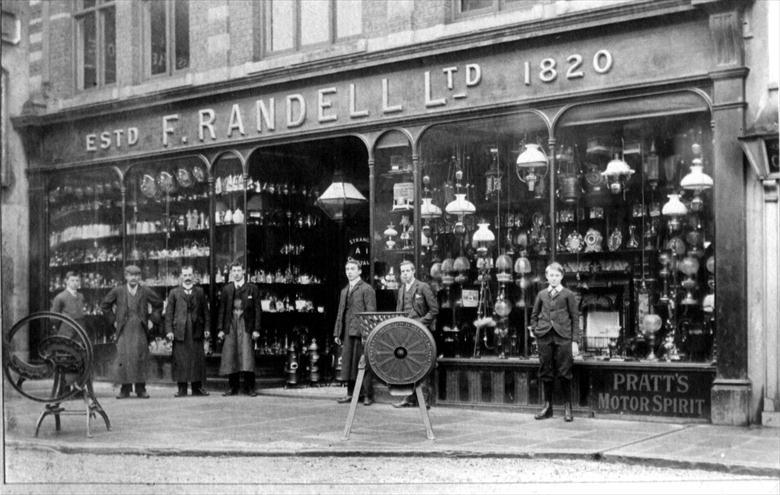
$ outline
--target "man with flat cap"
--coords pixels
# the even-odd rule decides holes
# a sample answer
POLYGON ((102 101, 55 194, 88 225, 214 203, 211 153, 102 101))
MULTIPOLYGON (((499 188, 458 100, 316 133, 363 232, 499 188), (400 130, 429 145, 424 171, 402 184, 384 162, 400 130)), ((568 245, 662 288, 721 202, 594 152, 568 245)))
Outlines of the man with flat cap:
POLYGON ((106 295, 101 304, 101 309, 116 329, 115 338, 117 354, 114 364, 114 382, 122 385, 117 399, 128 399, 134 383, 137 398, 149 398, 145 385, 147 364, 149 356, 147 333, 154 323, 159 323, 163 302, 154 290, 140 284, 141 270, 137 265, 127 265, 124 272, 126 283, 113 289, 106 295))

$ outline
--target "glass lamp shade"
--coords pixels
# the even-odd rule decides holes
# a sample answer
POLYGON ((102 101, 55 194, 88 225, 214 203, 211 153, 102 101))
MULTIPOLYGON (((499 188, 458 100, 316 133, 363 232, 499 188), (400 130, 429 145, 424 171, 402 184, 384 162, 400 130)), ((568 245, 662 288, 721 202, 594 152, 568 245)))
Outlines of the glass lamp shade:
POLYGON ((662 207, 662 215, 670 217, 680 217, 685 216, 688 212, 687 207, 681 202, 679 194, 673 193, 675 194, 669 194, 667 195, 669 199, 662 207))
POLYGON ((455 199, 446 205, 445 209, 448 214, 460 216, 470 215, 475 213, 476 209, 475 205, 466 199, 466 193, 455 193, 455 199))
POLYGON ((436 205, 432 203, 432 198, 422 198, 422 203, 420 212, 421 218, 429 220, 439 218, 442 214, 442 210, 436 205))
POLYGON ((658 314, 649 313, 643 316, 642 326, 645 334, 652 335, 656 333, 661 328, 662 324, 662 319, 658 314))
POLYGON ((512 272, 513 264, 512 259, 508 254, 504 254, 499 256, 496 260, 495 265, 497 272, 496 278, 498 282, 503 283, 508 283, 512 281, 512 272))
POLYGON ((714 256, 710 256, 706 261, 705 266, 708 272, 710 273, 714 273, 715 265, 715 260, 714 256))
POLYGON ((687 256, 682 259, 678 265, 678 270, 690 277, 694 275, 698 272, 699 268, 699 263, 698 259, 692 256, 687 256))
POLYGON ((464 256, 458 256, 453 263, 453 267, 454 271, 462 273, 470 271, 471 266, 470 261, 464 256))
POLYGON ((521 152, 516 161, 516 165, 518 169, 525 168, 525 169, 529 168, 546 167, 548 163, 546 155, 538 144, 530 143, 532 144, 526 144, 524 150, 521 152))
POLYGON ((341 221, 345 218, 346 212, 349 206, 358 205, 368 201, 365 197, 352 183, 344 182, 336 173, 334 180, 316 201, 316 203, 332 220, 341 221))
POLYGON ((707 174, 703 172, 703 166, 700 159, 693 159, 693 165, 690 166, 690 172, 681 180, 680 184, 683 189, 699 192, 713 187, 713 179, 707 174))
POLYGON ((440 281, 442 280, 442 263, 440 262, 436 262, 431 265, 430 271, 430 275, 433 280, 440 281))
POLYGON ((510 304, 501 296, 496 302, 494 306, 494 311, 496 315, 503 318, 509 315, 512 309, 510 304))
POLYGON ((514 268, 515 273, 523 275, 527 274, 532 272, 532 267, 529 259, 525 256, 521 256, 515 261, 514 268))

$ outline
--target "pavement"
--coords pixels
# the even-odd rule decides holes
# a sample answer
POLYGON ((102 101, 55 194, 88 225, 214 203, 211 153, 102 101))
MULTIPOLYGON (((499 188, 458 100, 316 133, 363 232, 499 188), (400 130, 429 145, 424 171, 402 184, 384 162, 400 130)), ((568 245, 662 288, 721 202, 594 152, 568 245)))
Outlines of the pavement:
MULTIPOLYGON (((44 404, 23 398, 5 383, 4 391, 5 447, 53 450, 64 453, 133 454, 156 456, 388 456, 558 458, 586 459, 677 468, 700 469, 780 478, 780 428, 736 427, 663 421, 657 422, 575 416, 574 422, 564 422, 559 408, 552 419, 536 421, 531 413, 434 406, 429 411, 435 439, 427 439, 419 408, 391 408, 391 397, 380 395, 378 402, 370 406, 359 404, 349 439, 343 438, 349 405, 335 403, 346 391, 340 386, 259 389, 257 397, 240 396, 224 397, 218 389, 206 397, 174 398, 175 386, 149 385, 150 399, 114 399, 118 389, 106 382, 95 383, 96 396, 111 420, 112 429, 107 431, 101 417, 91 420, 93 438, 86 438, 85 415, 63 416, 59 433, 51 416, 44 420, 38 437, 34 437, 35 425, 44 404)), ((83 412, 85 404, 80 399, 62 403, 68 411, 83 412)))

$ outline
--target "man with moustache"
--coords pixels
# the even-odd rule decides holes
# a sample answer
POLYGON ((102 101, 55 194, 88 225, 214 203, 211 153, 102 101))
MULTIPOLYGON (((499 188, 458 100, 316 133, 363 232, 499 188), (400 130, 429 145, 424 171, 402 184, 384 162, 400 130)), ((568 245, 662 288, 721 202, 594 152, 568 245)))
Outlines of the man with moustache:
MULTIPOLYGON (((360 359, 364 353, 360 323, 356 314, 362 312, 376 312, 376 294, 370 284, 364 282, 361 278, 362 269, 357 261, 351 258, 345 263, 345 273, 349 284, 341 290, 337 316, 334 328, 334 338, 337 345, 343 345, 342 360, 342 380, 347 382, 347 395, 338 399, 337 403, 346 403, 351 401, 354 392, 360 359)), ((373 375, 367 362, 363 384, 363 404, 369 407, 374 401, 373 375)))
POLYGON ((126 284, 112 289, 101 302, 101 309, 116 329, 117 356, 114 365, 114 381, 121 384, 120 392, 116 399, 128 399, 134 383, 137 398, 150 398, 145 388, 147 364, 149 357, 147 331, 151 329, 154 323, 159 323, 163 302, 153 289, 140 285, 141 269, 135 265, 127 265, 124 272, 126 284))
POLYGON ((191 382, 192 396, 206 396, 210 394, 202 387, 206 378, 205 365, 204 338, 209 338, 210 317, 207 301, 203 289, 194 284, 194 273, 192 265, 186 265, 181 268, 180 280, 182 284, 172 290, 167 299, 165 323, 167 339, 173 342, 172 353, 172 379, 177 382, 178 390, 174 397, 187 397, 187 382, 191 382))
POLYGON ((224 341, 221 354, 220 375, 229 377, 229 390, 222 395, 229 396, 238 395, 241 375, 243 375, 244 393, 252 397, 256 396, 255 385, 255 372, 254 343, 259 337, 261 310, 259 288, 254 284, 245 281, 244 268, 240 262, 234 262, 230 268, 230 281, 221 290, 217 325, 218 339, 224 341))

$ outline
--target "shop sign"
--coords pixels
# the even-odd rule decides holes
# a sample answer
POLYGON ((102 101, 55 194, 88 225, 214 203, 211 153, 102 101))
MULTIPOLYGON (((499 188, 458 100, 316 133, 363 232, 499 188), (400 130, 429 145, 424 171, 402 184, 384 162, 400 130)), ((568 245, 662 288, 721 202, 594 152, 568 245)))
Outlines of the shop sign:
MULTIPOLYGON (((347 259, 351 258, 358 262, 361 267, 361 269, 370 266, 369 250, 369 238, 364 236, 356 236, 348 238, 347 259)), ((364 276, 369 275, 367 271, 363 273, 364 276)))
POLYGON ((527 101, 662 81, 685 76, 706 74, 712 64, 709 46, 699 40, 710 38, 706 23, 692 21, 675 26, 674 35, 675 57, 669 57, 670 30, 662 25, 638 32, 617 33, 592 39, 575 39, 552 45, 512 43, 487 52, 478 49, 422 58, 404 67, 398 65, 352 72, 350 78, 333 76, 318 83, 292 82, 283 86, 247 89, 224 96, 216 95, 207 102, 180 101, 131 113, 113 113, 105 119, 90 118, 47 129, 43 159, 56 162, 127 155, 235 143, 266 137, 288 135, 332 129, 347 129, 405 118, 527 101))
POLYGON ((615 414, 665 416, 692 418, 709 419, 710 411, 710 389, 715 376, 712 370, 666 370, 657 366, 645 369, 621 370, 617 369, 589 369, 591 408, 596 412, 615 414))

